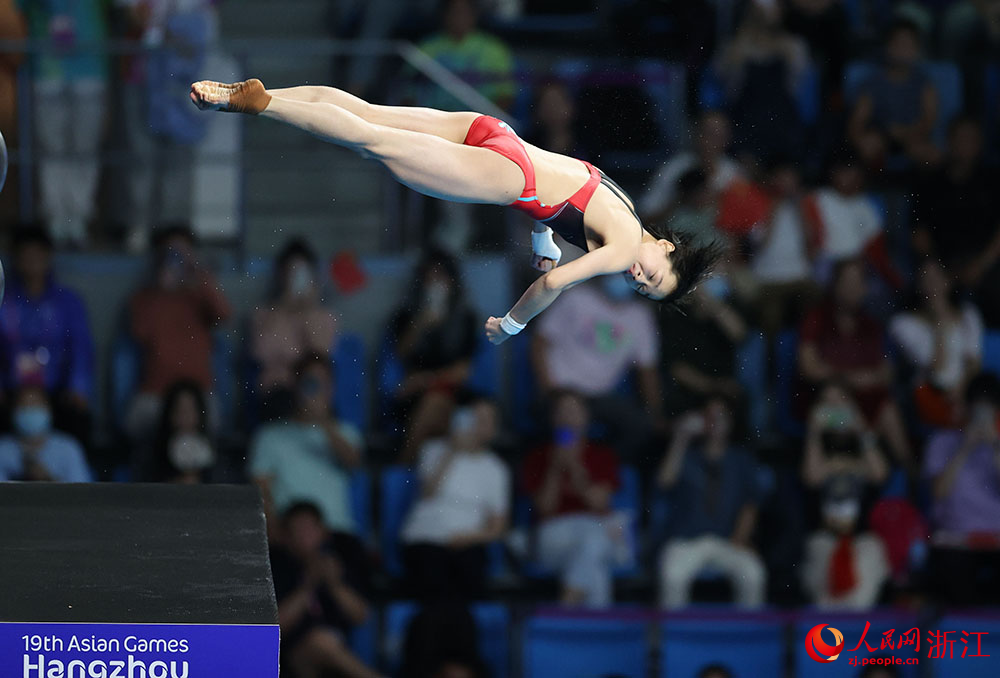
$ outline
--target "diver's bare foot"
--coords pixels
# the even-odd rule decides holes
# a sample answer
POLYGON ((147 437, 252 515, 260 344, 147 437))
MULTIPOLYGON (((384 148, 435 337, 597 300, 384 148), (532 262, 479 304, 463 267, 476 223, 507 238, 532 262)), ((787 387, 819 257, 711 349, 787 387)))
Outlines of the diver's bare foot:
POLYGON ((264 111, 272 99, 259 79, 251 79, 242 82, 229 84, 211 81, 200 81, 192 84, 190 98, 197 107, 202 110, 214 110, 252 114, 256 115, 264 111))

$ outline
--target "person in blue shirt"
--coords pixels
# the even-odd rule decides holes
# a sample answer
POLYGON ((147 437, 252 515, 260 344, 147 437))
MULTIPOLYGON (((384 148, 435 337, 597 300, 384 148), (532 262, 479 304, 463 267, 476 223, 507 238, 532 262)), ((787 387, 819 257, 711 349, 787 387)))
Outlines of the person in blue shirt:
POLYGON ((75 439, 52 429, 52 415, 45 389, 39 384, 22 387, 18 392, 12 416, 14 435, 0 436, 0 480, 78 482, 89 482, 92 478, 82 447, 75 439))
POLYGON ((0 310, 0 397, 8 408, 11 394, 22 384, 30 382, 42 384, 49 397, 56 426, 77 438, 84 445, 88 444, 92 417, 90 405, 94 390, 95 352, 85 306, 76 293, 58 284, 52 273, 52 242, 45 230, 37 226, 22 226, 14 232, 14 269, 8 278, 5 298, 0 310))

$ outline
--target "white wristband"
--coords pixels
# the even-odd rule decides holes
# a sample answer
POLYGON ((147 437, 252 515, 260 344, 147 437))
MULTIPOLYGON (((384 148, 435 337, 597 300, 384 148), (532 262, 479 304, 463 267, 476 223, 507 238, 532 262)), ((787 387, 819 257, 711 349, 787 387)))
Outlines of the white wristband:
POLYGON ((553 232, 551 228, 547 227, 544 231, 540 232, 534 231, 531 234, 532 248, 534 254, 551 259, 556 263, 561 259, 561 249, 554 243, 553 232))
POLYGON ((500 327, 505 333, 512 336, 517 334, 526 327, 526 323, 523 324, 516 321, 511 318, 510 313, 508 313, 500 320, 500 327))

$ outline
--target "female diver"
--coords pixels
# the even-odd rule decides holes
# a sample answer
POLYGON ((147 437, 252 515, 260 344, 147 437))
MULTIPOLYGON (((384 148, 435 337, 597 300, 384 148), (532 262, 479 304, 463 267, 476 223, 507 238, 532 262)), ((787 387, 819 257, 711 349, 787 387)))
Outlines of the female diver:
POLYGON ((622 274, 637 293, 658 301, 676 302, 707 275, 721 252, 717 246, 688 247, 669 234, 652 233, 643 227, 627 194, 590 163, 553 153, 523 142, 507 124, 495 118, 471 112, 447 112, 426 108, 373 105, 342 90, 318 85, 269 90, 257 79, 231 84, 203 81, 191 84, 191 99, 201 110, 217 110, 260 115, 298 127, 325 140, 379 161, 403 184, 423 194, 449 201, 508 205, 536 219, 532 234, 533 266, 542 272, 503 318, 490 317, 484 328, 491 343, 499 344, 522 329, 557 298, 561 291, 599 275, 622 274), (586 254, 558 268, 561 252, 553 239, 553 230, 586 254))

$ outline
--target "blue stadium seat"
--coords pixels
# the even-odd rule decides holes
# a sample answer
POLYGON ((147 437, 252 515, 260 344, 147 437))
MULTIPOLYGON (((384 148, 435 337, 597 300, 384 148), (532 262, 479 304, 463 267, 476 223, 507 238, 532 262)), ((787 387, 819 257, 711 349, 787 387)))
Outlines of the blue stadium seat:
MULTIPOLYGON (((935 678, 993 678, 998 675, 997 662, 1000 657, 1000 617, 995 616, 961 615, 947 615, 924 629, 924 641, 928 641, 927 634, 931 632, 952 632, 947 638, 955 641, 952 650, 954 654, 950 659, 945 653, 944 658, 926 660, 935 668, 935 678), (973 632, 981 632, 988 635, 978 636, 981 640, 981 648, 977 646, 977 637, 973 632), (990 658, 970 656, 975 654, 990 655, 990 658), (964 649, 966 656, 961 657, 964 649)), ((927 657, 926 643, 921 650, 923 657, 927 657)))
POLYGON ((469 388, 476 393, 494 397, 499 393, 499 352, 483 334, 479 339, 476 351, 473 357, 470 375, 466 383, 469 388))
POLYGON ((754 678, 758 676, 782 676, 784 667, 785 647, 784 625, 782 621, 759 615, 752 615, 742 620, 733 612, 728 612, 721 618, 704 617, 695 619, 668 618, 662 623, 660 631, 660 677, 665 678, 694 678, 702 667, 711 663, 719 663, 728 667, 735 678, 754 678))
POLYGON ((541 426, 535 415, 534 408, 536 400, 537 386, 531 361, 531 332, 521 332, 521 334, 507 341, 508 351, 508 365, 507 372, 509 376, 510 409, 515 430, 522 435, 532 435, 537 433, 541 426))
POLYGON ((747 405, 748 423, 752 434, 759 436, 766 432, 769 416, 768 405, 770 401, 768 396, 769 382, 766 338, 760 331, 754 331, 749 333, 737 350, 736 359, 736 376, 747 395, 747 405))
MULTIPOLYGON (((384 570, 393 577, 401 577, 404 572, 404 567, 400 545, 400 533, 410 508, 418 496, 419 482, 415 472, 403 466, 389 466, 383 470, 380 479, 380 514, 379 539, 384 570)), ((505 570, 505 557, 502 543, 498 541, 488 545, 488 575, 494 577, 499 576, 505 570)))
MULTIPOLYGON (((482 602, 471 604, 471 611, 477 626, 480 653, 495 678, 501 678, 510 675, 510 613, 504 604, 482 602)), ((401 662, 407 628, 419 609, 415 602, 395 602, 386 607, 384 615, 385 626, 384 633, 384 643, 387 666, 392 673, 398 669, 401 662)))
POLYGON ((349 642, 352 652, 370 667, 375 665, 377 659, 379 630, 377 609, 372 605, 368 618, 365 623, 352 629, 349 635, 349 642))
POLYGON ((983 369, 1000 376, 1000 330, 987 330, 984 335, 983 358, 982 365, 983 369))
POLYGON ((380 477, 380 542, 383 566, 387 573, 395 577, 403 576, 403 567, 399 543, 399 535, 409 509, 417 495, 417 481, 415 473, 406 467, 398 466, 390 466, 383 470, 380 477))
POLYGON ((571 678, 602 678, 611 675, 627 678, 643 678, 647 677, 648 649, 646 638, 647 621, 634 618, 618 618, 608 615, 593 618, 583 617, 554 617, 544 616, 528 619, 523 626, 523 678, 552 678, 557 676, 571 678))
POLYGON ((775 360, 774 413, 777 428, 782 434, 794 437, 802 437, 804 433, 804 424, 795 417, 793 404, 797 373, 797 356, 799 340, 798 330, 783 330, 776 338, 774 353, 775 360))
POLYGON ((213 336, 212 361, 214 396, 220 423, 224 429, 229 429, 235 422, 235 401, 234 396, 235 378, 235 364, 233 347, 227 335, 221 331, 216 331, 213 336))
POLYGON ((373 509, 371 493, 371 476, 366 470, 357 470, 351 473, 350 482, 350 502, 352 511, 357 529, 357 533, 362 540, 366 542, 373 536, 373 531, 372 519, 373 509))
MULTIPOLYGON (((864 658, 892 655, 904 658, 915 655, 911 648, 899 650, 879 650, 882 634, 891 629, 895 630, 894 637, 919 625, 916 619, 877 611, 855 614, 811 611, 800 616, 794 625, 793 646, 795 653, 795 678, 856 678, 860 671, 859 666, 852 666, 847 662, 850 657, 864 658), (844 650, 837 660, 827 663, 818 663, 807 655, 805 647, 805 638, 808 631, 818 624, 826 624, 839 630, 844 636, 844 650), (876 648, 876 652, 869 652, 863 644, 856 653, 851 651, 861 640, 867 621, 871 624, 865 639, 869 646, 876 648)), ((918 666, 897 666, 902 678, 916 678, 918 666)), ((922 640, 921 652, 926 653, 922 640)), ((824 639, 830 641, 832 636, 824 639)))
POLYGON ((367 407, 368 403, 367 378, 364 343, 360 335, 352 333, 346 333, 339 336, 331 356, 335 375, 334 392, 331 396, 335 411, 339 418, 353 425, 362 431, 366 431, 368 420, 367 407))

